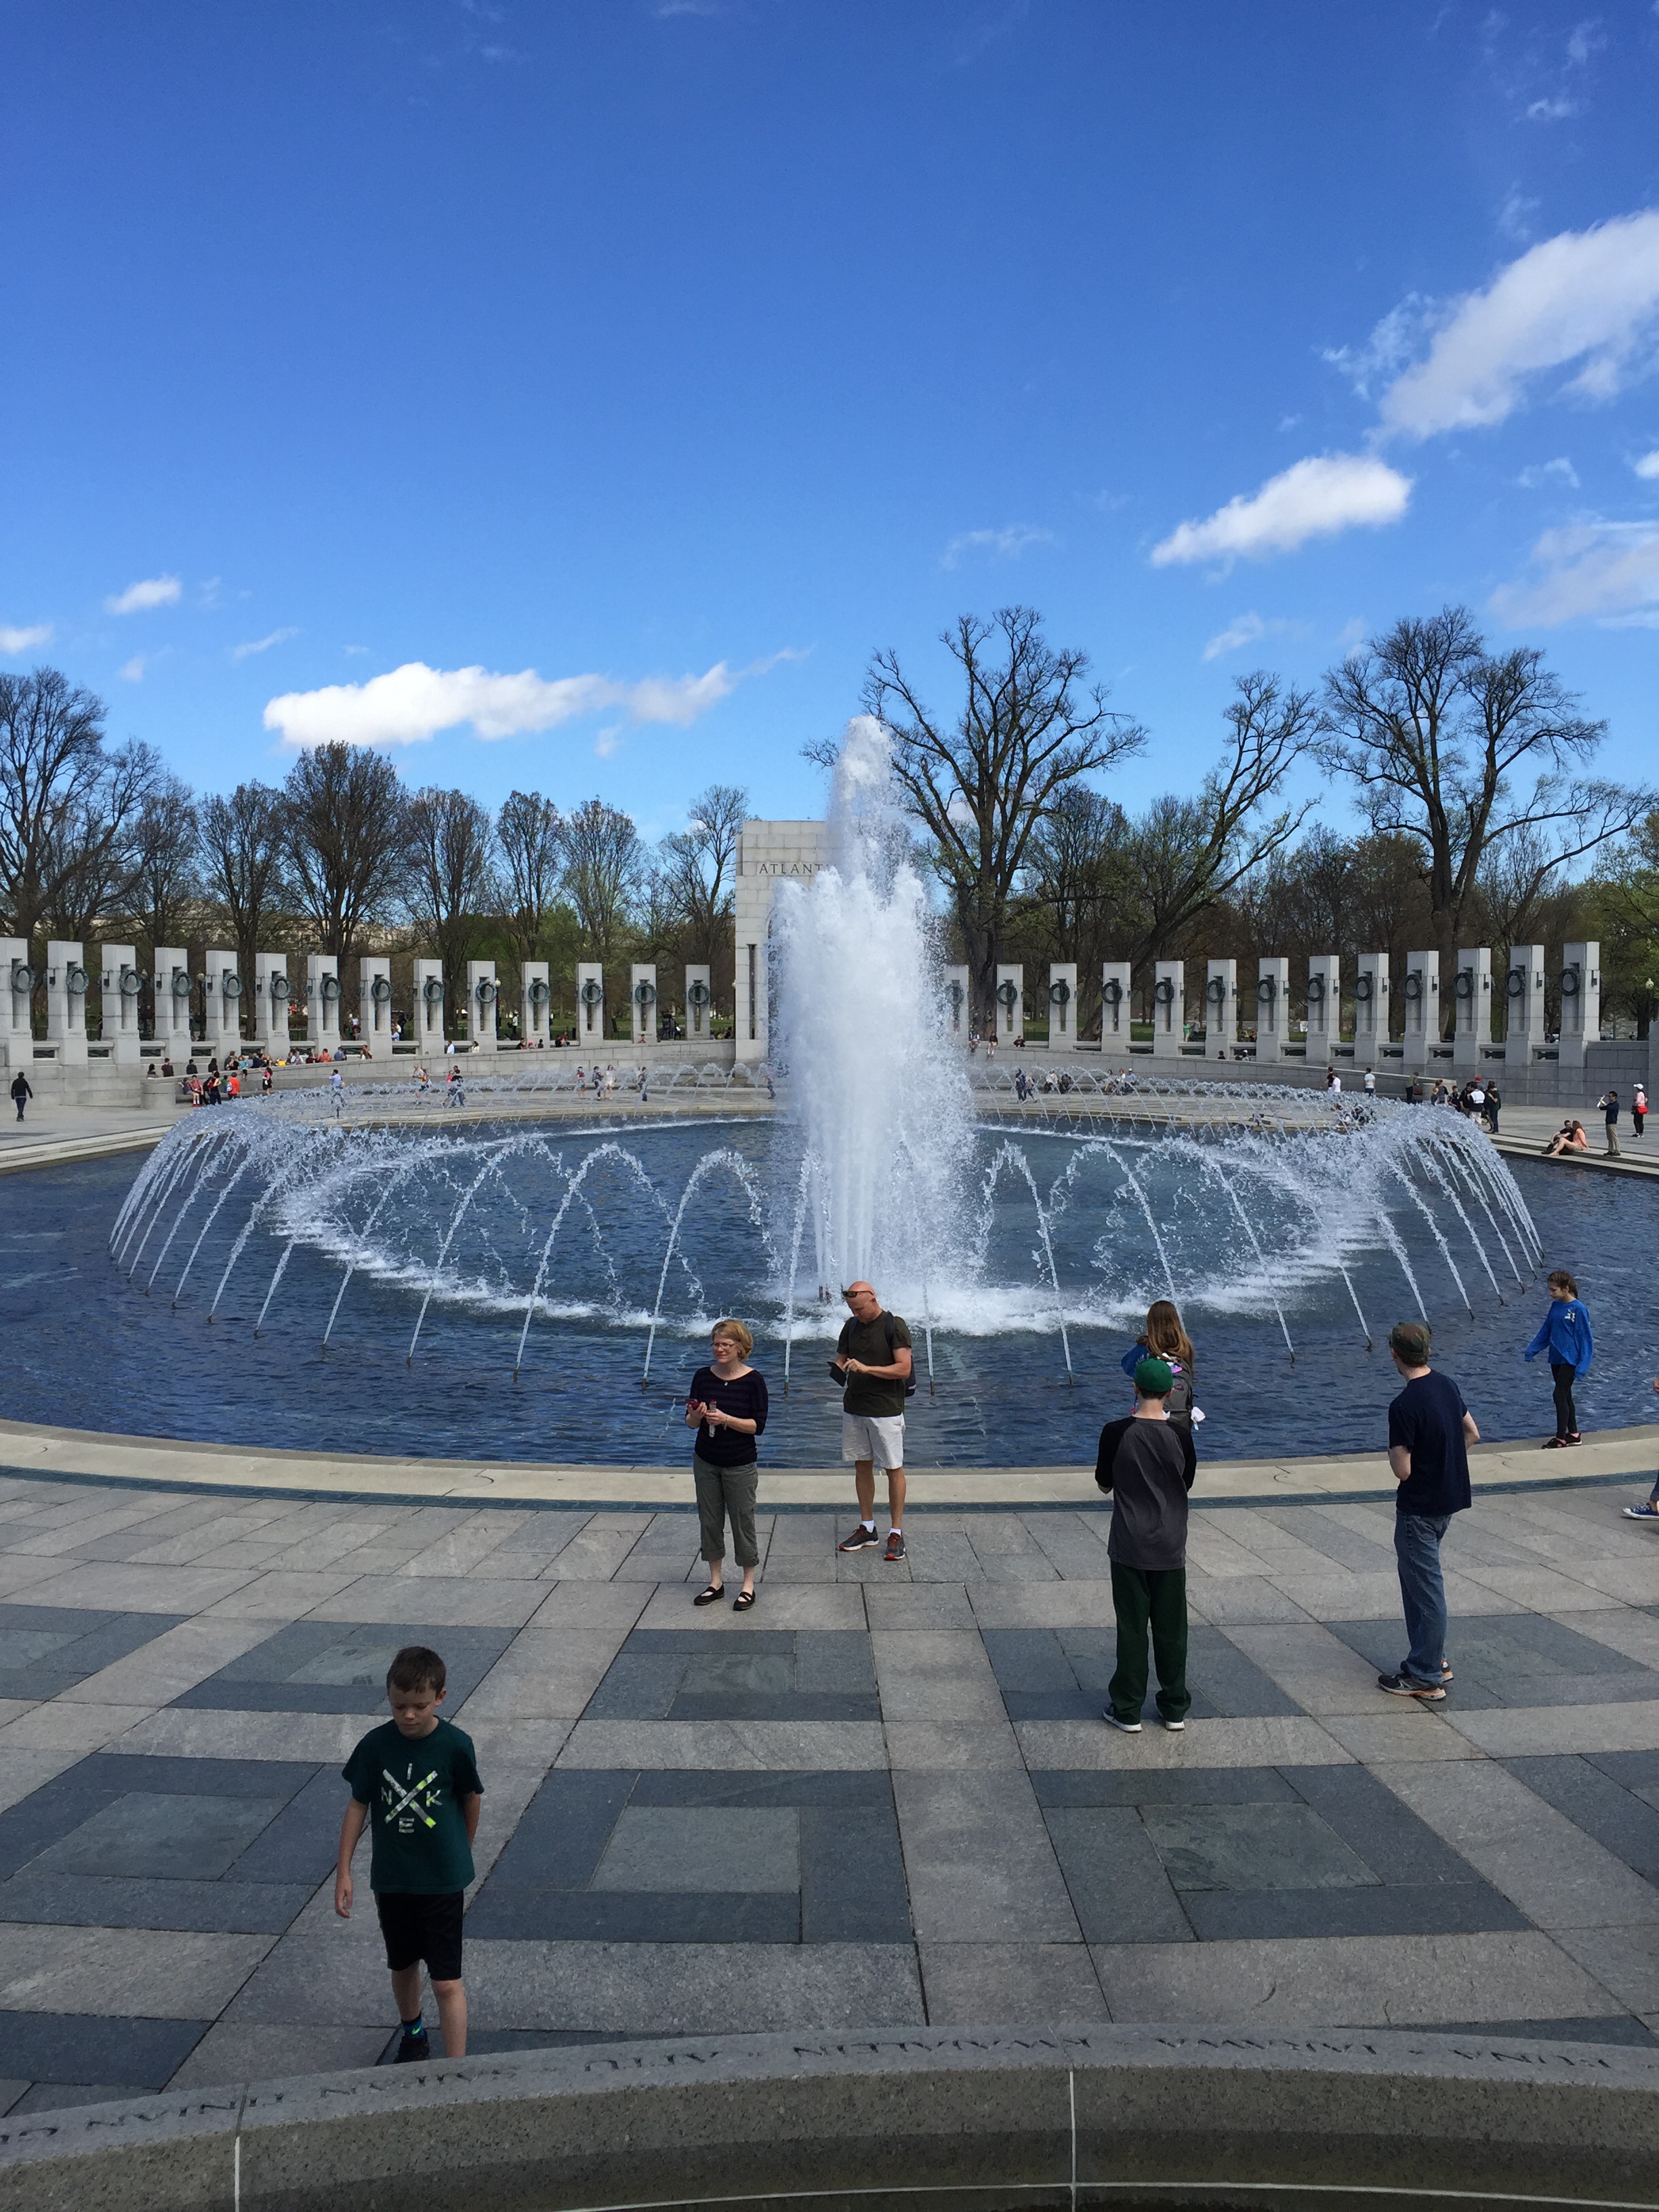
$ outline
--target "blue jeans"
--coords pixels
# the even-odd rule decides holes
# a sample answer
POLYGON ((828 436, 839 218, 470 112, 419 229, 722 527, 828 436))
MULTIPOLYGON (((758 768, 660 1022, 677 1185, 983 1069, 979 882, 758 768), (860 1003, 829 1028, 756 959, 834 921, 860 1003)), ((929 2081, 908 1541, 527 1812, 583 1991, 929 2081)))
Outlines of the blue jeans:
POLYGON ((1432 1516, 1396 1510, 1395 1543, 1409 1650, 1401 1671, 1417 1681, 1439 1685, 1445 1657, 1447 1611, 1439 1553, 1440 1544, 1449 1525, 1450 1516, 1432 1516))

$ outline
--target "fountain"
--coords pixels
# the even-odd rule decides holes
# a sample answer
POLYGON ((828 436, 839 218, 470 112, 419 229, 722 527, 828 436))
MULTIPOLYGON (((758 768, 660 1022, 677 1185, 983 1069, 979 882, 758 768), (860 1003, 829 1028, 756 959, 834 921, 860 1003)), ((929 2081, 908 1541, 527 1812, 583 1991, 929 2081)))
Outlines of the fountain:
MULTIPOLYGON (((108 1242, 152 1379, 191 1321, 211 1322, 220 1349, 212 1406, 256 1402, 276 1361, 305 1374, 307 1401, 360 1449, 397 1435, 415 1396, 429 1449, 603 1461, 678 1452, 678 1394, 712 1318, 738 1311, 781 1359, 773 1464, 834 1456, 825 1352, 842 1319, 841 1286, 863 1275, 916 1330, 929 1388, 915 1401, 918 1463, 1078 1459, 1122 1390, 1115 1360, 1154 1297, 1176 1298, 1200 1344, 1200 1395, 1212 1395, 1212 1452, 1308 1447, 1294 1408, 1319 1393, 1322 1446, 1368 1440, 1393 1370, 1366 1353, 1400 1315, 1430 1317, 1471 1395, 1511 1357, 1512 1302, 1539 1264, 1541 1233, 1509 1167, 1460 1116, 1214 1078, 1023 1059, 1041 1112, 1015 1099, 1008 1066, 969 1059, 951 1024, 934 915, 890 801, 885 732, 864 717, 849 726, 834 784, 828 864, 810 882, 780 884, 773 912, 774 1060, 767 1068, 677 1068, 657 1095, 698 1094, 698 1116, 556 1118, 538 1109, 576 1091, 574 1058, 468 1076, 469 1119, 450 1116, 439 1094, 392 1082, 355 1087, 341 1118, 319 1093, 294 1093, 194 1115, 171 1132, 127 1192, 108 1242), (775 1114, 723 1113, 723 1099, 772 1085, 775 1114)), ((200 1425, 185 1389, 161 1392, 170 1427, 200 1425)))

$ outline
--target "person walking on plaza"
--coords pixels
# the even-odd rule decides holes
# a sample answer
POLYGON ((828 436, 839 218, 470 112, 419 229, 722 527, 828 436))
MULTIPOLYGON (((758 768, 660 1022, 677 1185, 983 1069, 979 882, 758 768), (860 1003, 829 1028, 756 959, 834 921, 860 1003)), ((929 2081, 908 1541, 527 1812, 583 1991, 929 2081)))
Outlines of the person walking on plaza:
POLYGON ((717 1321, 711 1335, 711 1362, 694 1374, 685 1413, 686 1425, 696 1429, 693 1468, 702 1559, 708 1565, 708 1584, 693 1601, 699 1607, 716 1602, 722 1594, 726 1519, 730 1514, 734 1553, 744 1577, 733 1610, 746 1611, 755 1603, 755 1574, 758 1561, 755 1516, 757 1486, 757 1438, 764 1431, 769 1407, 765 1378, 746 1362, 754 1345, 751 1332, 740 1320, 717 1321))
POLYGON ((1528 1363, 1541 1352, 1547 1352, 1554 1387, 1556 1434, 1546 1442, 1546 1448, 1564 1448, 1581 1442, 1572 1385, 1587 1373, 1593 1357, 1593 1339, 1589 1310, 1578 1298, 1576 1280, 1566 1270, 1552 1271, 1547 1279, 1552 1303, 1524 1357, 1528 1363))
POLYGON ((393 1717, 361 1738, 342 1772, 352 1792, 343 1820, 337 1863, 335 1911, 349 1919, 355 1896, 350 1860, 366 1824, 372 1829, 370 1878, 402 2029, 396 2062, 423 2061, 430 2055, 421 1999, 420 1965, 428 1966, 448 2058, 465 2055, 467 2014, 462 1963, 464 1892, 475 1875, 471 1849, 483 1794, 471 1740, 437 1712, 447 1692, 446 1663, 435 1651, 416 1644, 398 1650, 387 1674, 386 1690, 393 1717))
POLYGON ((1490 1133, 1495 1138, 1499 1134, 1499 1119, 1503 1101, 1496 1081, 1489 1081, 1486 1086, 1486 1119, 1490 1133))
MULTIPOLYGON (((1653 1487, 1647 1500, 1641 1504, 1623 1508, 1623 1517, 1652 1522, 1659 1522, 1659 1477, 1656 1477, 1653 1487)), ((1659 1376, 1652 1378, 1651 1387, 1654 1393, 1659 1395, 1659 1376)))
POLYGON ((1116 1632, 1116 1663, 1103 1717, 1109 1725, 1125 1733, 1139 1733, 1148 1680, 1148 1631, 1158 1679, 1157 1707, 1164 1729, 1182 1731, 1191 1701, 1186 1681, 1188 1624, 1185 1571, 1189 1494, 1195 1478, 1195 1455, 1190 1425, 1171 1421, 1165 1408, 1174 1378, 1169 1361, 1147 1354, 1134 1367, 1134 1413, 1105 1425, 1101 1431, 1095 1480, 1115 1501, 1108 1546, 1116 1632))
POLYGON ((1621 1157, 1617 1128, 1620 1115, 1620 1099, 1616 1089, 1608 1089, 1597 1102, 1598 1109, 1603 1111, 1606 1133, 1606 1152, 1608 1158, 1621 1157))
POLYGON ((1648 1109, 1647 1094, 1644 1085, 1639 1080, 1634 1086, 1632 1104, 1632 1124, 1634 1136, 1639 1139, 1643 1135, 1644 1122, 1648 1109))
POLYGON ((15 1074, 10 1086, 10 1095, 16 1108, 16 1120, 19 1124, 24 1123, 26 1103, 33 1097, 32 1087, 21 1067, 15 1074))
POLYGON ((858 1280, 842 1292, 852 1316, 841 1330, 831 1373, 843 1383, 842 1458, 854 1463, 860 1519, 858 1526, 838 1547, 844 1553, 874 1547, 879 1542, 875 1522, 875 1467, 881 1466, 887 1473, 890 1528, 884 1557, 889 1563, 906 1557, 902 1525, 906 1497, 903 1453, 906 1401, 914 1389, 911 1335, 903 1319, 884 1311, 872 1285, 858 1280))
POLYGON ((1409 1649, 1397 1671, 1378 1674, 1378 1686, 1388 1693, 1432 1702, 1443 1700, 1453 1672, 1446 1657, 1447 1613, 1439 1548, 1453 1515, 1472 1504, 1467 1447, 1479 1439, 1479 1430, 1455 1382, 1430 1366, 1431 1333, 1426 1322, 1397 1323, 1389 1334, 1389 1350, 1406 1387, 1391 1401, 1389 1411, 1389 1463, 1397 1484, 1395 1547, 1409 1649))
POLYGON ((1189 1434, 1194 1417, 1201 1420, 1194 1401, 1195 1355, 1174 1303, 1160 1298, 1149 1308, 1142 1334, 1120 1362, 1122 1371, 1133 1378, 1140 1363, 1149 1355, 1164 1361, 1171 1370, 1172 1382, 1165 1400, 1165 1412, 1170 1420, 1185 1426, 1189 1434))

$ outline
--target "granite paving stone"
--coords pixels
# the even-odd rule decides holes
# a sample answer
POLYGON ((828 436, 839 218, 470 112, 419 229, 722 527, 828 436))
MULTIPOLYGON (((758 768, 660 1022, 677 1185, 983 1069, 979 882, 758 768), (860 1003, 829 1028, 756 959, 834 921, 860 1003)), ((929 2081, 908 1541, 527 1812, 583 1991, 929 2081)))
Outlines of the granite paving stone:
POLYGON ((1102 1507, 929 1514, 920 1480, 907 1567, 834 1550, 851 1513, 793 1513, 763 1496, 761 1601, 751 1614, 693 1607, 695 1528, 687 1506, 639 1513, 150 1496, 0 1481, 0 2107, 384 2058, 396 2022, 365 1876, 349 1924, 333 1916, 331 1874, 350 1746, 385 1717, 383 1673, 399 1643, 434 1643, 452 1672, 447 1711, 477 1741, 485 1786, 467 1927, 476 2048, 688 2032, 1121 2018, 1445 2027, 1651 2040, 1659 1996, 1659 1547, 1616 1518, 1620 1490, 1480 1500, 1448 1542, 1455 1685, 1443 1705, 1402 1706, 1375 1688, 1403 1638, 1387 1502, 1197 1508, 1188 1584, 1194 1716, 1183 1734, 1113 1735, 1097 1717, 1116 1653, 1102 1507), (111 2066, 104 2024, 132 2039, 141 2083, 111 2066))

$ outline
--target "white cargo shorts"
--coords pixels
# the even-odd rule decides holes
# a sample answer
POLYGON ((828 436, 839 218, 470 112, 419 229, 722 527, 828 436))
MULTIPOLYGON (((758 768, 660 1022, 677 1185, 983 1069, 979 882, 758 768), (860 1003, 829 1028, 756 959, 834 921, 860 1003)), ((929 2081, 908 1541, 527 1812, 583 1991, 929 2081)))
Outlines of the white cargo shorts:
POLYGON ((867 1459, 882 1469, 902 1468, 904 1462, 903 1454, 905 1419, 903 1415, 878 1417, 843 1413, 842 1459, 848 1463, 867 1459))

